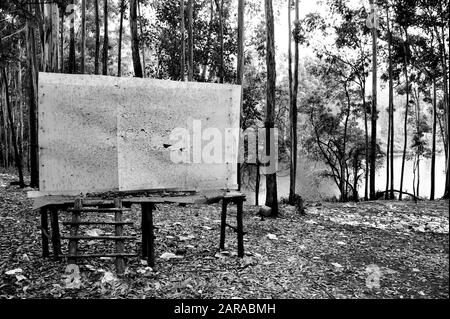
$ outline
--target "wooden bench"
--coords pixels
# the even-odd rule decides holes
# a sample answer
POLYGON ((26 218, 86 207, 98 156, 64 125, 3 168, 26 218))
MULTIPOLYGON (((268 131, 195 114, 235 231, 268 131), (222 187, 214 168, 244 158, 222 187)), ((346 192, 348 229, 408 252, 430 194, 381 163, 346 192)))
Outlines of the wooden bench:
POLYGON ((131 223, 123 221, 120 213, 135 204, 141 205, 141 217, 142 245, 141 256, 147 259, 149 266, 154 267, 155 263, 155 246, 153 224, 153 213, 157 204, 195 204, 208 205, 222 202, 219 250, 223 250, 225 246, 226 226, 234 229, 237 234, 237 249, 238 257, 244 257, 243 203, 246 199, 244 194, 237 192, 218 192, 212 194, 180 196, 158 196, 118 198, 114 199, 84 198, 83 200, 58 196, 51 196, 35 200, 35 208, 40 208, 41 218, 42 250, 43 257, 49 257, 49 239, 51 239, 54 259, 67 257, 71 263, 80 258, 111 256, 116 257, 116 271, 121 274, 124 269, 121 260, 125 257, 133 256, 136 254, 124 254, 123 249, 123 244, 117 248, 118 243, 123 243, 122 227, 131 223), (115 235, 107 238, 116 241, 116 254, 111 254, 77 255, 75 242, 86 238, 77 238, 77 226, 89 224, 107 224, 115 226, 115 235), (72 227, 71 236, 61 238, 58 219, 58 210, 64 210, 79 214, 83 212, 97 212, 101 211, 110 212, 115 211, 116 217, 114 221, 100 222, 83 222, 80 218, 72 217, 73 220, 62 223, 72 227), (236 226, 228 225, 227 220, 227 209, 230 204, 237 205, 236 226), (69 255, 63 256, 61 252, 61 239, 69 239, 69 255), (50 212, 51 222, 51 235, 49 231, 48 216, 50 212))

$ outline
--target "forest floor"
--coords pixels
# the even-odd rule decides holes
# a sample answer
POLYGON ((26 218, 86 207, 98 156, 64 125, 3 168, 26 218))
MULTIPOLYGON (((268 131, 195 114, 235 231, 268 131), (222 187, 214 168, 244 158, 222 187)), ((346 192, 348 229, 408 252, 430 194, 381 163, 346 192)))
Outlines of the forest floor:
MULTIPOLYGON (((276 219, 261 219, 255 207, 245 206, 244 217, 246 257, 242 259, 236 257, 236 234, 231 230, 227 230, 227 252, 218 252, 220 219, 220 206, 173 206, 159 205, 155 215, 156 265, 152 270, 141 258, 130 258, 127 263, 128 267, 125 275, 117 277, 114 271, 114 261, 109 259, 93 259, 79 263, 80 275, 68 279, 65 262, 41 258, 40 215, 31 209, 32 203, 26 196, 26 192, 8 183, 16 177, 0 173, 0 298, 278 298, 449 298, 449 201, 411 202, 384 201, 357 203, 307 203, 306 216, 299 216, 292 207, 281 206, 281 216, 276 219)), ((126 219, 135 221, 134 227, 128 228, 128 234, 140 236, 140 219, 137 206, 126 215, 126 219)), ((86 243, 83 248, 89 251, 106 250, 104 244, 95 241, 86 243)), ((139 251, 140 244, 137 239, 127 250, 139 251)), ((89 229, 89 235, 102 234, 106 229, 89 229)), ((234 223, 235 210, 233 206, 228 218, 229 223, 234 223)), ((60 214, 61 221, 68 218, 68 214, 60 214)), ((63 253, 67 248, 67 243, 63 241, 63 253)))

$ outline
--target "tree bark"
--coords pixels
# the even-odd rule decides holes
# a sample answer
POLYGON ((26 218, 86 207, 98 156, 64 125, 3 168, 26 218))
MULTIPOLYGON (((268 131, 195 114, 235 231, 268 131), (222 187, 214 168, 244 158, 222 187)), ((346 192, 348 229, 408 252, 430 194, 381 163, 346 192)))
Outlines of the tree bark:
MULTIPOLYGON (((237 76, 236 83, 241 86, 241 92, 240 115, 240 123, 239 128, 243 127, 242 126, 243 112, 243 90, 244 68, 244 9, 245 5, 244 0, 238 0, 238 36, 237 59, 237 76)), ((241 164, 238 160, 237 167, 237 178, 238 190, 241 191, 241 164)))
POLYGON ((188 0, 188 81, 193 81, 193 71, 194 68, 193 63, 194 65, 193 58, 193 0, 188 0))
MULTIPOLYGON (((76 73, 75 51, 75 35, 74 22, 75 24, 74 18, 75 14, 73 12, 70 16, 70 35, 69 56, 69 73, 73 74, 76 73)), ((74 3, 74 0, 71 0, 71 4, 73 7, 74 3)))
POLYGON ((104 22, 104 34, 102 56, 102 73, 103 75, 107 75, 108 71, 108 48, 109 44, 108 33, 108 0, 104 0, 103 14, 104 22))
MULTIPOLYGON (((145 77, 146 64, 145 57, 145 43, 143 42, 141 42, 142 48, 142 66, 143 72, 142 77, 145 77)), ((140 19, 139 23, 140 31, 140 36, 142 37, 143 34, 142 19, 140 7, 140 0, 137 0, 138 14, 138 15, 140 19)))
POLYGON ((120 7, 120 16, 119 31, 118 50, 118 77, 121 77, 122 73, 122 67, 121 69, 122 59, 122 42, 123 28, 123 24, 125 5, 125 0, 121 0, 120 7))
POLYGON ((437 106, 436 79, 434 75, 433 76, 433 113, 432 136, 432 140, 431 163, 431 181, 430 200, 434 200, 435 198, 435 179, 436 157, 436 140, 437 118, 437 106))
POLYGON ((375 186, 376 178, 376 155, 377 133, 377 119, 378 115, 377 106, 377 35, 377 27, 375 23, 375 19, 376 9, 374 4, 374 0, 369 0, 372 7, 372 12, 374 16, 374 24, 372 30, 372 60, 373 64, 372 69, 372 97, 371 132, 371 141, 370 145, 371 149, 370 156, 371 154, 370 163, 370 198, 373 200, 376 196, 376 190, 375 186))
POLYGON ((220 52, 219 73, 219 79, 220 83, 224 83, 224 43, 223 34, 224 36, 223 27, 223 0, 215 0, 217 9, 219 16, 219 34, 220 52))
POLYGON ((131 41, 132 57, 134 69, 135 77, 143 78, 143 73, 140 59, 139 48, 138 32, 137 27, 137 5, 136 0, 130 0, 130 19, 131 37, 131 41))
POLYGON ((94 0, 95 21, 95 47, 94 68, 94 72, 96 75, 99 74, 99 65, 100 45, 100 32, 99 11, 99 7, 98 0, 94 0))
MULTIPOLYGON (((265 122, 266 136, 266 155, 268 156, 272 155, 271 153, 278 151, 274 149, 274 145, 272 145, 271 139, 273 132, 275 116, 275 104, 276 74, 275 51, 274 26, 274 18, 273 13, 272 0, 265 0, 266 30, 266 65, 267 69, 266 116, 265 122)), ((277 179, 276 172, 267 174, 266 179, 266 206, 271 207, 271 217, 278 217, 278 206, 277 183, 277 179)), ((271 162, 274 160, 275 156, 270 156, 271 166, 276 164, 271 162)))
POLYGON ((394 164, 393 160, 394 148, 394 123, 393 119, 394 115, 394 105, 393 101, 394 97, 393 76, 392 51, 392 37, 389 14, 389 6, 386 10, 387 19, 388 41, 388 53, 389 93, 389 121, 388 148, 386 161, 388 169, 387 168, 386 193, 386 199, 393 199, 394 195, 393 191, 394 187, 393 183, 394 179, 394 164), (388 192, 390 187, 391 192, 388 192))
POLYGON ((30 187, 35 188, 39 186, 39 177, 38 144, 38 128, 37 105, 37 95, 38 91, 37 84, 37 70, 36 53, 34 29, 28 21, 27 23, 26 39, 27 45, 27 53, 29 89, 29 105, 28 109, 29 113, 29 138, 30 166, 30 187))
POLYGON ((7 75, 6 74, 6 67, 3 67, 2 72, 3 84, 5 92, 5 99, 8 116, 9 121, 12 140, 13 148, 14 148, 15 162, 19 177, 19 186, 24 189, 25 185, 23 176, 22 159, 22 155, 19 151, 16 135, 16 131, 13 119, 13 111, 11 107, 9 91, 7 75))
POLYGON ((402 161, 401 175, 400 184, 400 189, 399 200, 402 200, 403 191, 403 187, 404 173, 406 157, 408 141, 408 132, 407 127, 408 123, 409 101, 410 92, 409 85, 408 63, 407 52, 406 48, 408 40, 408 33, 406 29, 405 32, 406 39, 403 45, 404 53, 404 68, 406 88, 406 103, 405 107, 404 130, 404 143, 402 161))
POLYGON ((63 73, 64 73, 64 30, 64 21, 65 11, 64 13, 65 8, 61 8, 60 27, 60 72, 63 73))
MULTIPOLYGON (((296 186, 297 166, 297 150, 298 146, 297 133, 297 119, 298 115, 297 106, 297 101, 299 81, 298 82, 299 48, 299 44, 295 38, 294 46, 295 50, 294 67, 293 86, 291 110, 290 114, 291 116, 291 156, 290 179, 290 183, 289 202, 291 205, 295 205, 296 186)), ((296 0, 295 5, 295 26, 296 30, 298 29, 299 17, 299 2, 300 1, 296 0)))
POLYGON ((185 63, 186 59, 185 52, 186 51, 185 46, 185 10, 184 1, 186 0, 180 0, 180 18, 181 38, 181 44, 180 65, 180 79, 181 81, 185 81, 185 63))
POLYGON ((80 70, 81 74, 85 74, 85 62, 86 56, 85 58, 86 40, 86 0, 82 0, 81 3, 81 51, 80 49, 81 57, 80 70))

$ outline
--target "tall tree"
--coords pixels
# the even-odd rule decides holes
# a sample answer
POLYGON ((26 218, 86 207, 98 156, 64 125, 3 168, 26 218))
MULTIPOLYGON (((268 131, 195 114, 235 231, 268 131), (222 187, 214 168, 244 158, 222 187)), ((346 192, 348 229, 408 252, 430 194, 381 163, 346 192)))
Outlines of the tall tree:
POLYGON ((85 53, 86 45, 86 0, 82 0, 81 3, 81 51, 80 49, 81 57, 80 70, 81 74, 85 74, 85 63, 86 57, 85 53))
POLYGON ((372 28, 372 99, 371 122, 371 140, 370 147, 371 145, 370 154, 371 155, 370 162, 370 198, 375 200, 376 194, 376 190, 375 186, 376 178, 376 161, 377 127, 377 120, 378 116, 377 105, 377 87, 378 83, 377 78, 377 39, 378 35, 377 24, 378 24, 377 17, 376 5, 374 0, 370 0, 370 4, 371 6, 373 23, 372 28))
MULTIPOLYGON (((29 104, 28 108, 29 116, 29 132, 30 164, 30 187, 35 188, 39 186, 39 165, 38 158, 39 150, 38 145, 37 100, 37 92, 38 68, 36 58, 36 49, 35 30, 31 22, 27 20, 26 25, 27 60, 28 86, 28 98, 29 104)), ((31 5, 29 5, 29 9, 31 12, 31 5)))
POLYGON ((119 31, 118 50, 118 77, 121 77, 122 71, 122 46, 123 26, 124 15, 125 7, 125 0, 121 0, 120 5, 120 16, 119 31))
POLYGON ((293 86, 291 108, 290 114, 291 152, 290 175, 290 182, 289 201, 291 205, 295 205, 296 186, 297 166, 297 150, 298 146, 297 129, 297 120, 298 114, 297 105, 297 101, 299 82, 299 76, 298 72, 299 64, 299 38, 300 32, 299 9, 299 1, 297 0, 295 2, 295 29, 294 34, 295 52, 294 65, 293 86))
POLYGON ((95 74, 99 74, 99 65, 100 45, 100 31, 99 10, 99 5, 98 0, 94 0, 95 23, 95 47, 94 68, 94 72, 95 74))
POLYGON ((223 23, 224 25, 223 16, 223 0, 216 0, 216 5, 219 17, 219 33, 220 53, 219 74, 219 79, 220 83, 224 83, 224 30, 223 23))
POLYGON ((185 63, 186 59, 185 52, 185 12, 184 0, 180 0, 180 18, 181 38, 181 44, 180 65, 180 79, 181 81, 185 81, 185 63))
MULTIPOLYGON (((275 134, 274 130, 275 114, 276 71, 275 54, 274 23, 272 0, 265 0, 266 32, 266 53, 267 85, 266 92, 266 117, 265 121, 266 137, 266 155, 270 157, 270 165, 276 167, 276 163, 274 163, 276 157, 274 153, 279 151, 275 149, 275 134)), ((278 205, 277 180, 276 171, 274 172, 269 172, 266 176, 266 206, 271 207, 271 216, 276 217, 278 216, 278 205)))
POLYGON ((22 155, 18 147, 16 135, 16 130, 13 118, 13 111, 11 105, 6 68, 7 67, 3 67, 2 72, 3 86, 5 93, 5 102, 7 110, 10 128, 15 158, 16 167, 18 172, 19 178, 19 186, 23 188, 25 186, 23 174, 22 161, 22 155))
MULTIPOLYGON (((243 89, 242 84, 243 86, 244 72, 244 13, 245 5, 244 0, 239 0, 238 5, 238 35, 237 58, 237 74, 236 83, 241 86, 241 94, 240 117, 240 127, 242 127, 243 107, 243 89)), ((241 190, 241 164, 238 160, 237 166, 237 170, 238 180, 237 179, 238 186, 238 190, 241 190)))
POLYGON ((140 59, 139 50, 139 44, 137 24, 137 0, 130 0, 130 21, 131 37, 131 41, 132 57, 134 69, 135 77, 143 77, 143 73, 140 59))
POLYGON ((387 1, 386 12, 387 35, 388 47, 388 65, 389 99, 389 104, 388 111, 389 115, 388 120, 388 142, 386 162, 387 171, 386 178, 386 199, 394 199, 394 105, 393 101, 394 97, 393 72, 392 49, 392 42, 393 40, 391 28, 391 23, 389 14, 390 8, 389 1, 387 1))
POLYGON ((60 72, 63 73, 64 73, 64 21, 66 6, 62 5, 60 7, 60 52, 59 57, 60 55, 60 72))
POLYGON ((193 52, 193 0, 188 0, 188 81, 193 81, 194 65, 193 66, 194 61, 193 52))
POLYGON ((433 80, 433 102, 432 100, 433 106, 432 113, 433 113, 432 136, 432 141, 431 164, 431 173, 430 200, 434 200, 435 198, 435 186, 436 164, 436 139, 437 117, 437 95, 436 82, 436 78, 434 75, 433 80))
POLYGON ((405 79, 405 89, 406 97, 404 123, 404 140, 401 171, 399 200, 403 200, 404 173, 407 154, 408 138, 408 120, 411 88, 410 83, 410 76, 409 72, 410 62, 410 43, 409 28, 413 25, 415 18, 415 1, 398 1, 396 4, 396 12, 397 14, 396 21, 404 37, 401 41, 403 64, 403 71, 405 79))
MULTIPOLYGON (((139 19, 140 34, 141 38, 143 34, 143 18, 141 14, 141 9, 140 0, 137 0, 138 13, 139 19)), ((143 41, 141 42, 142 48, 142 61, 143 77, 145 77, 146 67, 146 61, 145 46, 145 42, 143 41)))
POLYGON ((104 26, 103 50, 102 53, 102 73, 103 75, 107 75, 108 71, 108 51, 109 47, 108 28, 108 0, 104 0, 103 12, 104 26))
POLYGON ((74 11, 75 9, 74 4, 74 0, 71 0, 71 7, 70 5, 71 12, 69 16, 70 18, 70 34, 69 55, 69 73, 73 74, 76 73, 75 49, 75 23, 74 18, 75 16, 74 11))

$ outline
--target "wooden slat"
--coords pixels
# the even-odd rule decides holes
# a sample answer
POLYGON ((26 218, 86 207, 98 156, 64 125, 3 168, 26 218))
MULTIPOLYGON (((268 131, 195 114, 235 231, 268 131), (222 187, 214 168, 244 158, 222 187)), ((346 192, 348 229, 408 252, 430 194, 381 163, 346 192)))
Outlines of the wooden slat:
MULTIPOLYGON (((117 209, 115 213, 115 220, 117 223, 115 226, 115 237, 119 237, 117 238, 123 237, 123 225, 119 223, 123 222, 122 215, 122 204, 121 199, 117 198, 115 199, 114 200, 114 204, 117 209)), ((121 240, 116 240, 115 246, 116 246, 115 252, 118 256, 117 256, 115 261, 116 271, 119 274, 123 274, 125 271, 125 262, 123 258, 120 255, 124 253, 124 242, 121 240)))
POLYGON ((114 253, 94 253, 94 254, 74 255, 65 255, 62 257, 71 258, 75 258, 73 259, 79 258, 77 259, 85 258, 89 258, 108 257, 112 257, 110 258, 119 257, 137 257, 138 255, 139 254, 125 253, 120 254, 114 253))
MULTIPOLYGON (((134 223, 132 222, 117 222, 113 221, 97 222, 84 221, 82 222, 75 223, 78 225, 134 225, 134 223)), ((74 225, 74 223, 72 222, 64 222, 61 224, 66 225, 74 225)))
POLYGON ((127 211, 131 211, 131 209, 125 208, 83 208, 79 209, 75 208, 69 208, 68 211, 71 212, 84 212, 103 213, 111 213, 127 211))
POLYGON ((135 236, 63 236, 60 238, 64 239, 75 240, 129 240, 134 239, 137 237, 135 236))
MULTIPOLYGON (((78 241, 74 239, 74 238, 78 236, 78 225, 75 223, 79 223, 81 220, 80 213, 78 212, 72 212, 72 217, 71 221, 74 223, 71 227, 70 231, 69 244, 69 254, 72 255, 77 255, 78 241)), ((74 202, 74 208, 79 209, 83 208, 82 207, 83 203, 81 198, 77 198, 74 202)), ((68 262, 70 263, 68 264, 75 264, 76 260, 72 258, 69 258, 68 262)))

